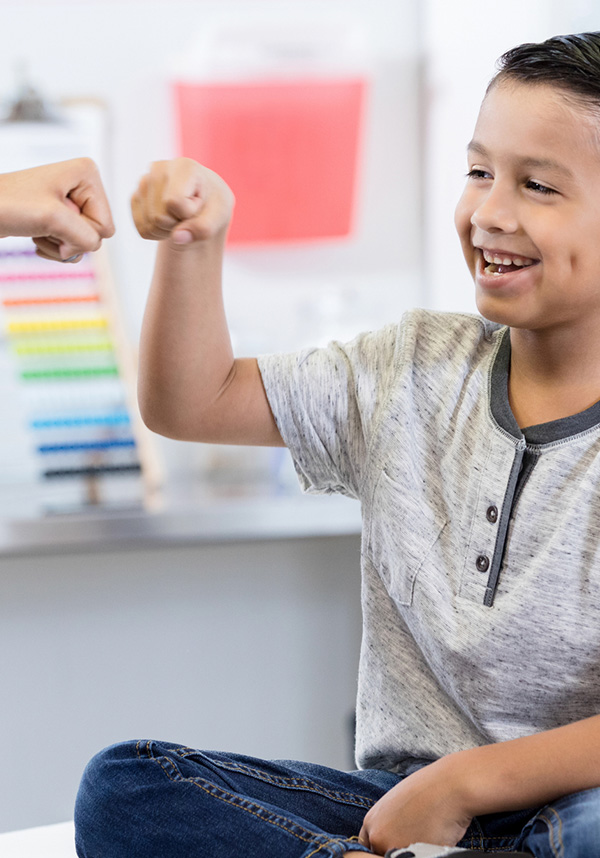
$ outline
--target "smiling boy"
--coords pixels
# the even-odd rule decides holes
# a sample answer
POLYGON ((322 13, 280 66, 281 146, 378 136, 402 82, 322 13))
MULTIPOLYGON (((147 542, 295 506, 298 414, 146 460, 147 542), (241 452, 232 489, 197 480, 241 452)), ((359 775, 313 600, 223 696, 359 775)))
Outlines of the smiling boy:
POLYGON ((587 408, 600 398, 600 339, 597 334, 600 317, 600 101, 595 104, 556 84, 524 84, 512 78, 495 83, 484 101, 468 151, 469 169, 467 186, 457 207, 456 222, 465 257, 475 281, 477 305, 484 318, 511 326, 511 361, 509 392, 511 408, 519 426, 529 426, 569 416, 587 408))
POLYGON ((475 281, 480 316, 412 311, 399 323, 328 348, 245 360, 233 359, 221 297, 221 261, 234 198, 220 178, 187 159, 155 164, 133 199, 134 218, 142 236, 161 240, 141 339, 140 404, 150 428, 181 439, 289 446, 304 489, 357 496, 363 506, 363 629, 357 713, 357 772, 345 773, 303 763, 263 761, 158 742, 124 743, 104 750, 86 768, 76 807, 77 844, 81 858, 152 858, 160 856, 339 856, 356 851, 384 852, 417 841, 566 858, 593 858, 600 850, 600 262, 600 32, 521 46, 505 55, 485 97, 469 149, 468 179, 455 216, 465 258, 475 281))

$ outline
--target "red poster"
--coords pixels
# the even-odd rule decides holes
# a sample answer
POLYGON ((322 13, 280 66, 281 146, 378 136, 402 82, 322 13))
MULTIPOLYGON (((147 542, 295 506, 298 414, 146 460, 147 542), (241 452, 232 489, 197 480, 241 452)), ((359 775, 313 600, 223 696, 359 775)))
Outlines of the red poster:
POLYGON ((366 85, 364 78, 338 79, 316 79, 243 83, 199 83, 179 82, 174 85, 180 154, 197 160, 219 173, 231 186, 237 201, 230 236, 231 243, 287 242, 347 236, 352 226, 363 109, 366 85))

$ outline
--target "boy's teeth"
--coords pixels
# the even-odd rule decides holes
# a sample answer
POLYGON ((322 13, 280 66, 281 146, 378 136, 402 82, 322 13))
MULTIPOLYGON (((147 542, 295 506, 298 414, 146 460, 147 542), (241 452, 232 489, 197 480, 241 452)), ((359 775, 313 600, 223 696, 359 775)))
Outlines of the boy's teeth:
POLYGON ((484 260, 489 264, 508 266, 512 264, 518 267, 524 267, 533 264, 534 260, 526 257, 516 257, 512 258, 496 255, 484 250, 483 253, 484 260))

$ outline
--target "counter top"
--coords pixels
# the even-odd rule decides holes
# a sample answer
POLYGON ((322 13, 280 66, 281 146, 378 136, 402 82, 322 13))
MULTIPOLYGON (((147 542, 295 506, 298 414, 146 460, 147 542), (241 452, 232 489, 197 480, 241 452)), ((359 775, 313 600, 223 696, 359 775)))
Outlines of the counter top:
POLYGON ((17 520, 0 519, 0 556, 18 556, 132 549, 253 540, 279 539, 359 534, 361 529, 360 506, 358 502, 341 496, 292 495, 219 499, 179 508, 173 507, 151 512, 140 509, 104 510, 17 520))

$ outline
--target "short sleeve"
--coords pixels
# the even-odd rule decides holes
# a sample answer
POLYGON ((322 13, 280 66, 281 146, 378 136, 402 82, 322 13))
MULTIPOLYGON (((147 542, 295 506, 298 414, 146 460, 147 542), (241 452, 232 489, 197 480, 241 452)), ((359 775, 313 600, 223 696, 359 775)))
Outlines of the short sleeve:
POLYGON ((383 406, 388 399, 399 360, 402 326, 391 325, 379 331, 362 334, 348 344, 333 342, 324 348, 313 348, 286 355, 268 355, 259 357, 259 365, 267 396, 276 422, 283 439, 290 451, 304 491, 319 493, 339 493, 359 498, 372 436, 383 406))

